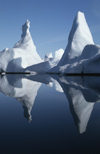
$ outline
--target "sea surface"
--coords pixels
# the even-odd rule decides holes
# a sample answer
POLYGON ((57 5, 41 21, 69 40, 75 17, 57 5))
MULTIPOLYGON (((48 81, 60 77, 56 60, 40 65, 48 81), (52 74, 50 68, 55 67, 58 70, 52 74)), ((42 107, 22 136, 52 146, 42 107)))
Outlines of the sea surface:
POLYGON ((84 76, 75 77, 75 76, 70 77, 64 76, 50 76, 45 74, 43 75, 10 75, 0 76, 0 153, 3 154, 51 154, 72 154, 70 153, 76 154, 80 153, 89 154, 95 154, 100 148, 100 77, 84 76))

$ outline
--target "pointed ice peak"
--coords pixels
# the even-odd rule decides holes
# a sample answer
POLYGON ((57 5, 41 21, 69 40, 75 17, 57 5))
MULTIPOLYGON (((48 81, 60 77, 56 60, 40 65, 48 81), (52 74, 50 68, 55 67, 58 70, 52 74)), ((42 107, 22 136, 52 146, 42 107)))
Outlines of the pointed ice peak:
POLYGON ((74 19, 73 24, 76 24, 74 23, 79 24, 83 23, 83 21, 86 22, 87 25, 87 23, 85 17, 84 13, 80 11, 78 11, 75 18, 74 19))
POLYGON ((76 17, 79 18, 81 16, 85 17, 83 12, 79 11, 78 10, 76 17))
POLYGON ((72 59, 77 59, 81 54, 85 46, 89 44, 94 44, 93 40, 92 35, 89 28, 85 18, 84 13, 83 13, 79 11, 76 16, 73 22, 73 23, 69 36, 68 40, 68 44, 65 51, 63 56, 59 64, 59 65, 63 65, 70 62, 70 64, 72 59))
POLYGON ((14 48, 20 48, 18 47, 22 48, 25 48, 31 45, 35 47, 35 46, 32 39, 31 35, 29 31, 30 27, 30 21, 28 20, 27 19, 24 25, 22 25, 22 31, 21 38, 14 46, 14 48))
POLYGON ((83 27, 85 24, 88 28, 89 32, 90 31, 88 25, 87 25, 87 21, 86 21, 84 13, 80 11, 78 11, 76 16, 74 20, 73 24, 76 24, 74 23, 75 21, 77 25, 78 24, 77 26, 79 26, 80 23, 82 25, 83 23, 83 27))
MULTIPOLYGON (((36 64, 42 62, 42 61, 38 53, 37 52, 36 47, 32 39, 31 34, 29 31, 30 26, 30 22, 28 19, 22 27, 22 32, 21 39, 15 44, 13 48, 14 55, 13 59, 14 57, 14 59, 21 58, 21 64, 20 64, 22 68, 25 68, 34 64, 36 64)), ((17 63, 18 66, 19 64, 19 62, 15 62, 17 63)))
POLYGON ((70 47, 74 49, 72 50, 78 50, 76 49, 80 50, 82 48, 83 50, 83 46, 84 48, 86 44, 94 44, 92 36, 86 20, 85 17, 84 13, 79 11, 78 11, 76 16, 73 22, 72 28, 70 32, 68 40, 71 44, 72 46, 70 47), (83 40, 83 43, 80 44, 80 42, 82 42, 83 40), (75 45, 76 43, 76 47, 75 45))
POLYGON ((27 34, 29 33, 30 25, 30 21, 28 20, 27 19, 24 25, 22 25, 22 33, 21 37, 24 38, 26 35, 27 34))
POLYGON ((77 15, 84 14, 83 12, 79 11, 78 10, 77 15))

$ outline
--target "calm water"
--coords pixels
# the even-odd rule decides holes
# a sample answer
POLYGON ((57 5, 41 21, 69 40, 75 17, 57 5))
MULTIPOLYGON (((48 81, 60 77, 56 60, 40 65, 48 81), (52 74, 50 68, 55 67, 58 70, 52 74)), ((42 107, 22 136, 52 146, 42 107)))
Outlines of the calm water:
POLYGON ((75 77, 55 76, 39 75, 31 76, 11 75, 0 77, 0 152, 6 154, 39 154, 46 153, 55 154, 64 153, 68 154, 73 153, 85 153, 92 154, 96 153, 99 149, 100 145, 100 87, 100 77, 75 77))

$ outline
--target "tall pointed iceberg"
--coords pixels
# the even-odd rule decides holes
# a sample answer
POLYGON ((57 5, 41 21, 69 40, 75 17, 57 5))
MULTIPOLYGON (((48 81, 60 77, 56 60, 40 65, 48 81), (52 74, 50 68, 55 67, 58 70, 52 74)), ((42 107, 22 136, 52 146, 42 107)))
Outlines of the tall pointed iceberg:
POLYGON ((22 64, 21 64, 23 68, 25 68, 34 64, 36 64, 42 61, 36 50, 36 47, 33 41, 29 30, 30 26, 30 22, 28 19, 26 22, 22 27, 22 33, 20 41, 18 41, 15 45, 13 49, 14 51, 14 58, 18 58, 21 57, 22 59, 22 64))
POLYGON ((67 63, 65 62, 70 63, 71 61, 71 60, 75 59, 80 56, 84 48, 87 44, 94 44, 92 36, 87 23, 85 18, 84 13, 83 13, 79 11, 76 16, 73 22, 73 23, 69 36, 68 40, 68 44, 66 48, 62 58, 58 65, 63 65, 67 63))
POLYGON ((42 62, 42 61, 36 50, 36 48, 33 41, 29 30, 30 26, 30 21, 27 20, 25 24, 22 27, 22 33, 20 41, 19 41, 15 44, 13 48, 9 49, 6 49, 0 52, 0 70, 6 71, 10 72, 9 71, 13 72, 18 71, 18 72, 32 65, 37 64, 41 62, 42 62))
POLYGON ((79 11, 76 16, 73 22, 73 23, 68 39, 68 43, 64 53, 60 61, 57 66, 56 66, 50 70, 48 71, 51 72, 56 72, 56 73, 64 71, 65 68, 66 70, 68 66, 69 68, 69 65, 74 63, 78 61, 78 59, 82 53, 83 50, 86 45, 90 44, 94 44, 94 43, 91 32, 90 31, 84 15, 85 14, 79 11), (65 67, 61 68, 62 66, 66 65, 65 67))

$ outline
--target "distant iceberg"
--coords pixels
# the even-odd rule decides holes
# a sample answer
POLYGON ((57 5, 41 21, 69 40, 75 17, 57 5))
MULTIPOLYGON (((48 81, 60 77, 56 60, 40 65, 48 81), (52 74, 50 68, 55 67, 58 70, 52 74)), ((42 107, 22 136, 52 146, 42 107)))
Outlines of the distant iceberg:
POLYGON ((55 52, 54 58, 52 54, 53 53, 50 53, 46 54, 43 62, 36 64, 33 65, 28 67, 23 70, 25 72, 29 72, 33 73, 31 72, 35 73, 33 72, 40 73, 45 73, 50 69, 57 65, 59 62, 64 52, 64 50, 62 49, 60 49, 56 51, 55 52))

